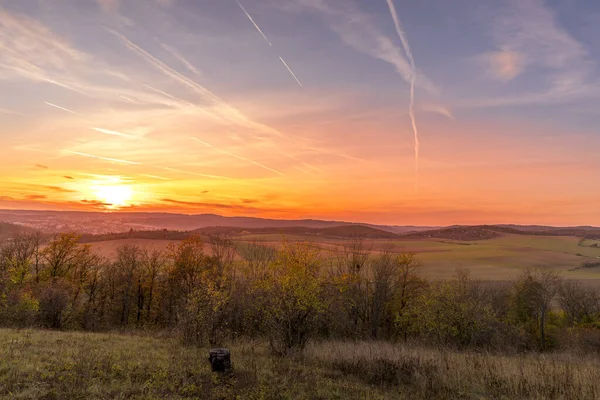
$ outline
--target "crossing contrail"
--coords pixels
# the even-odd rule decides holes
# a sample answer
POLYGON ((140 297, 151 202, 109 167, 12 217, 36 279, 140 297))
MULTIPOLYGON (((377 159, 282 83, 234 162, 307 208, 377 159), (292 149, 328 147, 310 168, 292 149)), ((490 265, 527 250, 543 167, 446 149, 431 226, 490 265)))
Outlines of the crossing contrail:
POLYGON ((245 14, 254 26, 256 29, 262 36, 269 45, 270 46, 272 46, 272 44, 267 37, 263 32, 258 25, 253 19, 250 14, 249 14, 238 0, 236 0, 236 2, 240 8, 245 14))
POLYGON ((416 194, 418 190, 419 168, 419 161, 420 145, 419 134, 414 111, 415 88, 416 78, 416 66, 411 49, 405 34, 401 27, 400 21, 394 5, 393 0, 386 0, 395 26, 396 31, 402 43, 403 48, 410 63, 411 70, 410 83, 410 98, 409 115, 411 120, 414 136, 415 166, 415 181, 414 188, 416 194))

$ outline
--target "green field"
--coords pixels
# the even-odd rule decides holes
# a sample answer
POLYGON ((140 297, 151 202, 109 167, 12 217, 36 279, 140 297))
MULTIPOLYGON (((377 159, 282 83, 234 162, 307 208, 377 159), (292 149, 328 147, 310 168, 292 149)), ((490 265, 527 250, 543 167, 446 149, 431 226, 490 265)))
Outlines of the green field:
MULTIPOLYGON (((386 245, 391 244, 395 251, 415 252, 423 265, 422 274, 429 279, 445 279, 451 277, 457 269, 469 269, 475 278, 483 280, 501 281, 513 279, 524 269, 538 267, 560 270, 565 278, 589 280, 600 284, 600 268, 580 268, 584 262, 600 262, 600 247, 591 247, 596 241, 584 241, 580 246, 580 239, 572 236, 540 236, 507 234, 493 239, 464 242, 436 239, 402 239, 398 240, 376 239, 366 239, 363 245, 374 253, 381 251, 386 245)), ((235 240, 244 242, 255 241, 275 247, 283 240, 294 241, 310 241, 330 252, 342 248, 347 239, 294 235, 268 234, 238 235, 235 240)), ((131 239, 121 239, 112 241, 96 242, 91 245, 106 257, 111 257, 120 244, 136 244, 144 247, 165 248, 171 243, 177 242, 168 240, 131 239)))

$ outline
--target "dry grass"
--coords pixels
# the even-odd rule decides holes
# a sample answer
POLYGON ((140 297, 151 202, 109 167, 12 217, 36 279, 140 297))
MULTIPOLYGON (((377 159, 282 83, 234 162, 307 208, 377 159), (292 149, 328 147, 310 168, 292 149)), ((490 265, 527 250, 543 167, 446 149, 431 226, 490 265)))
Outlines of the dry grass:
POLYGON ((500 399, 600 399, 600 360, 597 355, 585 356, 567 353, 512 355, 503 355, 484 353, 465 353, 375 342, 326 342, 310 346, 306 351, 306 357, 324 366, 330 366, 331 370, 350 375, 368 384, 378 384, 401 388, 397 398, 500 399))
POLYGON ((208 350, 183 346, 166 337, 125 334, 102 334, 69 332, 0 330, 0 399, 320 399, 600 399, 600 358, 573 354, 519 355, 500 355, 456 352, 378 342, 363 343, 325 342, 310 345, 303 354, 286 358, 271 357, 264 346, 247 342, 230 345, 234 364, 234 375, 226 376, 211 373, 206 359, 208 350))

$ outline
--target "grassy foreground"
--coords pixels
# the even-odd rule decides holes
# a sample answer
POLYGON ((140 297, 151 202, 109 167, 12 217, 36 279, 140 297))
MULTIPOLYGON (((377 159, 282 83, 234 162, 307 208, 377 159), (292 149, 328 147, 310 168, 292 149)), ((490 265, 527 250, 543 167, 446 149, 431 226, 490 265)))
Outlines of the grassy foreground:
POLYGON ((377 342, 363 343, 324 342, 311 345, 301 355, 285 358, 272 358, 262 346, 243 343, 230 346, 236 373, 229 377, 212 374, 207 361, 207 350, 182 346, 172 339, 139 335, 80 333, 28 330, 0 330, 0 399, 327 399, 553 399, 600 399, 600 358, 596 355, 582 355, 559 353, 540 355, 494 355, 479 353, 461 353, 377 342))

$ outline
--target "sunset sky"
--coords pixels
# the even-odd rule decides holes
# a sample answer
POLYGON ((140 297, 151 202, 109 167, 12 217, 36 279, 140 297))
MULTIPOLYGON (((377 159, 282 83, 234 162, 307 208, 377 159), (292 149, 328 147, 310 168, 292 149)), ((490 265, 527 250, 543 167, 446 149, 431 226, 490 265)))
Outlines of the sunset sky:
POLYGON ((0 208, 108 211, 159 211, 285 218, 316 218, 391 224, 522 223, 600 226, 600 2, 591 0, 125 0, 0 0, 0 208), (416 163, 414 122, 420 144, 416 163), (411 120, 411 83, 415 89, 411 120))

